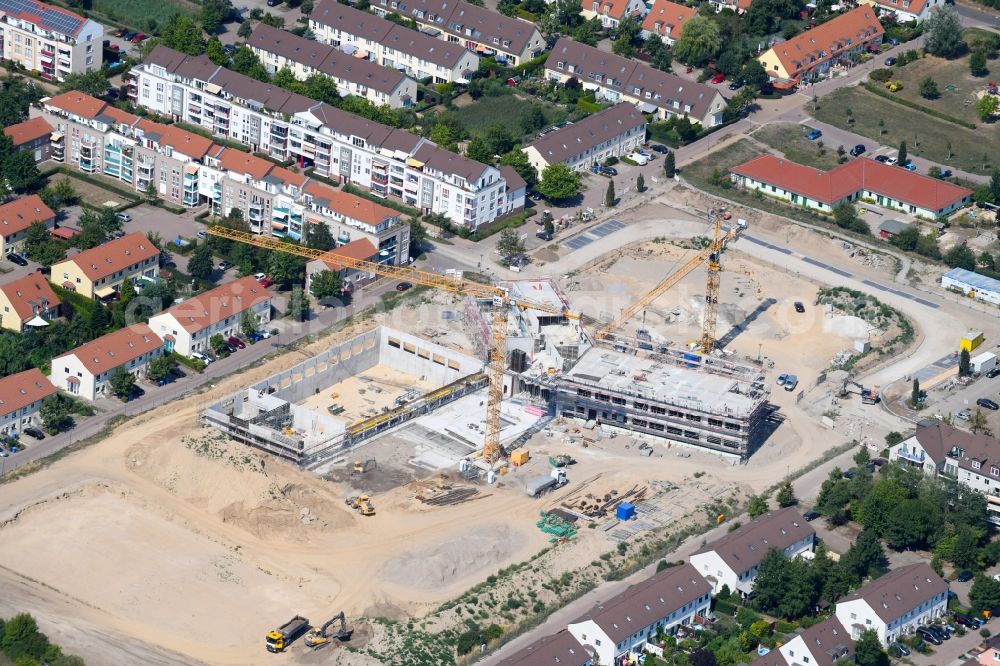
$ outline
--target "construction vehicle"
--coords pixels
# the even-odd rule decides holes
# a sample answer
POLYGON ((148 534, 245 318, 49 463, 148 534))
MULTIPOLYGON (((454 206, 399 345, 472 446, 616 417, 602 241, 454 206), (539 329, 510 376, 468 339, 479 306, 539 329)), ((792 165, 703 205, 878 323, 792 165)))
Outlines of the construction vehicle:
POLYGON ((525 489, 527 494, 531 497, 538 497, 546 492, 564 486, 568 481, 565 469, 561 468, 554 468, 549 475, 541 475, 530 480, 527 484, 525 489))
POLYGON ((345 502, 349 507, 356 510, 364 516, 370 516, 375 515, 375 510, 368 495, 361 495, 359 496, 353 496, 346 499, 345 502))
POLYGON ((320 628, 314 629, 307 634, 304 640, 307 647, 315 649, 328 645, 334 636, 343 643, 348 641, 352 638, 353 630, 347 628, 345 613, 342 611, 335 615, 320 628), (328 633, 333 626, 339 622, 339 627, 333 636, 328 633))
POLYGON ((277 629, 270 632, 266 635, 266 646, 268 651, 276 653, 282 652, 289 647, 292 642, 308 630, 310 626, 308 619, 297 615, 277 629))
POLYGON ((366 472, 370 469, 373 469, 377 467, 376 460, 373 458, 363 461, 356 461, 353 463, 352 472, 354 474, 362 474, 366 472))
MULTIPOLYGON (((500 443, 501 418, 500 407, 503 397, 503 382, 507 353, 508 312, 513 308, 520 310, 529 309, 564 318, 580 320, 581 316, 563 309, 512 297, 508 290, 497 285, 485 284, 465 279, 455 272, 442 275, 405 266, 388 265, 338 254, 336 250, 326 251, 286 242, 270 236, 262 236, 217 225, 207 228, 207 234, 269 250, 289 253, 311 260, 322 260, 335 271, 350 269, 486 300, 492 303, 491 335, 488 356, 488 395, 486 403, 485 435, 482 455, 476 457, 474 464, 479 464, 492 472, 503 452, 500 443)), ((391 418, 391 411, 377 418, 391 418)))
POLYGON ((838 397, 844 398, 853 393, 859 394, 863 404, 877 404, 880 399, 878 386, 870 389, 847 377, 844 381, 838 397))

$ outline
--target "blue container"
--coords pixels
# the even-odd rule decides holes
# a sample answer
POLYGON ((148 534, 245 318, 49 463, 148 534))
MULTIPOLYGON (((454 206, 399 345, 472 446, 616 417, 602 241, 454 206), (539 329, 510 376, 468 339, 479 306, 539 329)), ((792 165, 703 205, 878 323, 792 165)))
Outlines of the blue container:
POLYGON ((635 505, 631 503, 623 503, 619 504, 616 511, 616 518, 619 520, 626 521, 635 517, 636 512, 635 505))

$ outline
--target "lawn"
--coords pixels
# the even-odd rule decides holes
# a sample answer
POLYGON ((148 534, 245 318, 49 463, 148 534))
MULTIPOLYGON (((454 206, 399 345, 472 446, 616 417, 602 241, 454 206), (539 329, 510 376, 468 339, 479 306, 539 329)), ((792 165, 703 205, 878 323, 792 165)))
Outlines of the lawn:
POLYGON ((893 79, 902 82, 903 87, 896 95, 946 114, 954 116, 975 124, 980 124, 977 109, 975 92, 982 90, 989 78, 972 77, 969 68, 968 57, 951 60, 931 56, 927 56, 896 69, 893 79), (937 84, 940 96, 932 100, 920 96, 919 89, 920 80, 929 75, 937 84))
MULTIPOLYGON (((851 87, 838 90, 820 99, 818 109, 812 114, 819 120, 870 138, 884 145, 896 147, 905 139, 910 155, 918 155, 927 159, 977 174, 988 175, 995 164, 1000 166, 1000 158, 995 157, 1000 149, 1000 126, 995 123, 978 123, 976 130, 970 130, 882 98, 859 87, 851 87), (846 112, 851 108, 855 122, 848 126, 846 112), (879 121, 883 121, 885 133, 880 132, 879 121)), ((949 111, 955 113, 957 108, 949 111)))
MULTIPOLYGON (((839 157, 836 152, 837 146, 826 145, 820 146, 821 139, 817 141, 810 141, 805 136, 805 131, 802 125, 786 123, 764 125, 752 134, 753 138, 758 140, 783 153, 786 158, 792 161, 825 170, 830 170, 839 163, 839 157)), ((849 150, 852 146, 844 146, 845 150, 849 150)))
POLYGON ((536 129, 526 133, 522 125, 522 120, 533 106, 541 108, 549 125, 564 121, 568 114, 564 108, 521 97, 514 94, 506 94, 501 96, 491 97, 485 96, 471 103, 456 109, 455 113, 472 136, 484 133, 493 125, 501 122, 517 139, 528 136, 535 137, 536 129))
POLYGON ((152 27, 150 21, 155 21, 156 25, 163 26, 173 14, 193 14, 200 10, 194 3, 183 0, 93 0, 92 6, 94 13, 100 14, 133 29, 151 31, 152 27))

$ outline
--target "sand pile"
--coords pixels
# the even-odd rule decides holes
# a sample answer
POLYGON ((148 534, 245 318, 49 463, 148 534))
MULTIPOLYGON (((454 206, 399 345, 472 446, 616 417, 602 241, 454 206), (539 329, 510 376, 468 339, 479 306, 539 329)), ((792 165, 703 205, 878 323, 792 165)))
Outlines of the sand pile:
MULTIPOLYGON (((867 339, 869 335, 869 325, 862 319, 854 316, 838 315, 833 315, 824 319, 823 324, 823 332, 828 333, 846 338, 862 338, 867 339)), ((877 334, 877 329, 873 329, 872 332, 877 334)))
POLYGON ((457 580, 496 567, 513 553, 523 538, 521 532, 508 526, 493 524, 478 527, 462 534, 460 538, 410 551, 385 562, 380 571, 380 577, 389 582, 419 589, 431 589, 451 584, 457 580))

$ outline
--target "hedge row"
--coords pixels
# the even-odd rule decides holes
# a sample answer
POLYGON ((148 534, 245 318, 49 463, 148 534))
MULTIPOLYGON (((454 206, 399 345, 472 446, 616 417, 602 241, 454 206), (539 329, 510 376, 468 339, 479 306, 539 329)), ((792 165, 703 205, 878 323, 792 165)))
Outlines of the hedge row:
POLYGON ((970 129, 977 129, 975 124, 964 120, 938 111, 905 98, 899 97, 890 92, 872 84, 869 81, 864 84, 865 89, 872 93, 901 105, 908 107, 945 121, 970 129))

